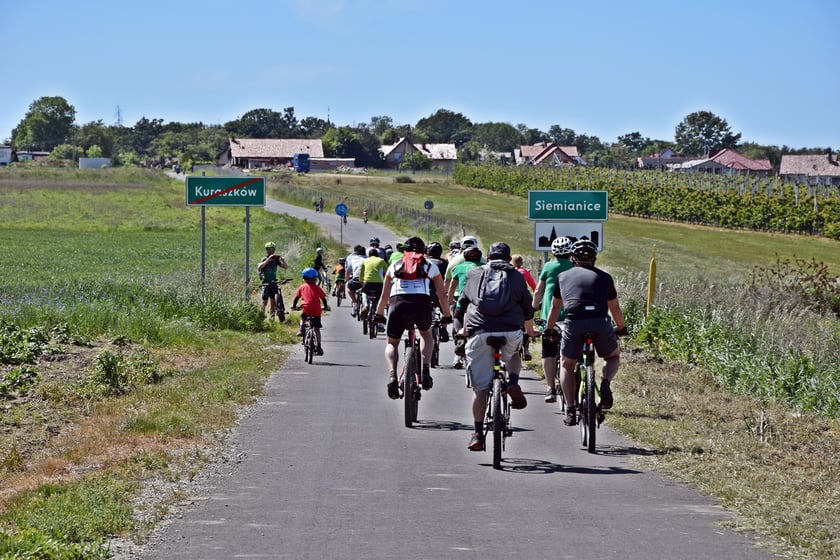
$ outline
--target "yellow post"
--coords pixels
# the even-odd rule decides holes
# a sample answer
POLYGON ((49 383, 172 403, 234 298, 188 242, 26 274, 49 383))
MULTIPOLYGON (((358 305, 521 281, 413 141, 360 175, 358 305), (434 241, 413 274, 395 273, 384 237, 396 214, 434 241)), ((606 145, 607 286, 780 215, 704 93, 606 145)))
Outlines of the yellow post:
POLYGON ((646 316, 649 315, 652 309, 654 302, 656 276, 656 272, 655 245, 654 244, 652 256, 649 267, 649 274, 647 298, 646 309, 646 316))

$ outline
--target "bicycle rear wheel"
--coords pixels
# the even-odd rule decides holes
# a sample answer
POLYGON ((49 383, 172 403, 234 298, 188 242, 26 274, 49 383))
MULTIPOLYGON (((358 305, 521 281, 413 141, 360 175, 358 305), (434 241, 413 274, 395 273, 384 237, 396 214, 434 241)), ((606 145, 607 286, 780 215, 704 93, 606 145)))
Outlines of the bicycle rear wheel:
POLYGON ((580 426, 582 438, 582 445, 584 445, 589 453, 595 453, 596 443, 596 434, 597 406, 595 400, 595 370, 593 364, 587 364, 585 368, 585 384, 583 401, 581 404, 581 415, 580 426))
POLYGON ((418 413, 418 405, 419 387, 416 381, 417 370, 416 365, 415 350, 412 346, 406 350, 405 361, 405 375, 403 380, 404 394, 404 417, 405 427, 411 428, 417 419, 418 413))
POLYGON ((430 366, 436 368, 439 366, 440 347, 440 325, 436 323, 433 323, 432 331, 433 341, 432 353, 431 357, 430 366))
POLYGON ((492 428, 493 432, 493 468, 498 470, 501 469, 502 452, 504 441, 505 421, 502 408, 502 384, 501 379, 494 378, 491 397, 492 428))
POLYGON ((312 363, 313 359, 313 346, 310 342, 313 335, 311 328, 306 325, 304 327, 305 331, 304 332, 303 343, 305 351, 305 361, 310 364, 312 363))

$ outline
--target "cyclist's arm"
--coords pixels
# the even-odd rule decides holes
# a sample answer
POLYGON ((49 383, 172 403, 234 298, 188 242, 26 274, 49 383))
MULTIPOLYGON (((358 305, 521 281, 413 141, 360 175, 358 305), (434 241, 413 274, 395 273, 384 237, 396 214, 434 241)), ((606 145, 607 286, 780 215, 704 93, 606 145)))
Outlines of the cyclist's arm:
POLYGON ((563 302, 561 298, 555 296, 552 300, 552 302, 548 318, 546 320, 545 331, 551 331, 554 327, 562 309, 563 309, 563 302))
POLYGON ((623 330, 626 326, 624 318, 617 298, 608 301, 608 307, 614 321, 616 325, 616 330, 623 330))
POLYGON ((392 280, 390 276, 386 274, 383 282, 383 286, 381 295, 378 302, 375 314, 382 316, 384 313, 390 295, 392 284, 392 280))
POLYGON ((539 280, 534 291, 532 299, 532 306, 536 309, 540 309, 543 297, 545 290, 545 283, 543 280, 539 280))
POLYGON ((448 296, 444 296, 444 284, 442 276, 439 274, 430 280, 432 280, 439 304, 444 317, 451 317, 450 308, 448 304, 448 296))

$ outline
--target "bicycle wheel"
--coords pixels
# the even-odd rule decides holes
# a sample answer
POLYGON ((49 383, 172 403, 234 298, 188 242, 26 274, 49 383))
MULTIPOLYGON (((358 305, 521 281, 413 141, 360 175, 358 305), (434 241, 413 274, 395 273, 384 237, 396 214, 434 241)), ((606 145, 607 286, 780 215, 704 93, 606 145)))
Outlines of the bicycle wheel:
POLYGON ((416 364, 414 351, 414 347, 410 347, 406 350, 405 361, 405 373, 403 381, 404 396, 404 417, 405 427, 411 428, 417 418, 418 408, 417 396, 419 388, 416 382, 416 364))
POLYGON ((494 378, 491 396, 491 405, 493 440, 493 469, 501 469, 501 463, 504 440, 505 422, 502 407, 502 381, 498 378, 494 378))
POLYGON ((304 325, 304 332, 303 343, 305 354, 305 362, 312 364, 312 358, 313 360, 312 352, 312 348, 310 344, 310 338, 311 330, 308 326, 304 325))
POLYGON ((343 286, 337 284, 336 289, 336 307, 340 307, 341 303, 342 300, 344 296, 343 291, 343 286))
POLYGON ((369 302, 367 317, 366 316, 366 320, 368 324, 367 330, 370 339, 375 339, 377 335, 377 325, 374 312, 375 308, 372 301, 369 302))
POLYGON ((595 453, 596 437, 597 406, 595 400, 595 370, 593 364, 587 364, 585 370, 585 384, 583 401, 581 405, 581 415, 582 417, 580 422, 582 438, 582 443, 587 449, 588 453, 595 453))

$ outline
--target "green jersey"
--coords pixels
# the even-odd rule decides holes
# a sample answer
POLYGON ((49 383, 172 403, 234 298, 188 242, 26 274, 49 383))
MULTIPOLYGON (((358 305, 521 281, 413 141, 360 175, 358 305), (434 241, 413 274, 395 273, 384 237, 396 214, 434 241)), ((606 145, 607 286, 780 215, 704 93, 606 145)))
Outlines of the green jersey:
MULTIPOLYGON (((572 268, 572 262, 567 258, 562 259, 553 259, 545 264, 539 276, 539 281, 544 283, 545 288, 542 299, 541 311, 540 318, 547 319, 549 315, 555 287, 557 283, 557 278, 561 272, 572 268)), ((566 316, 562 309, 558 320, 563 320, 566 316)))
POLYGON ((370 284, 383 283, 385 272, 387 269, 388 265, 385 260, 377 256, 372 256, 363 260, 360 269, 360 274, 359 278, 361 282, 370 284))

